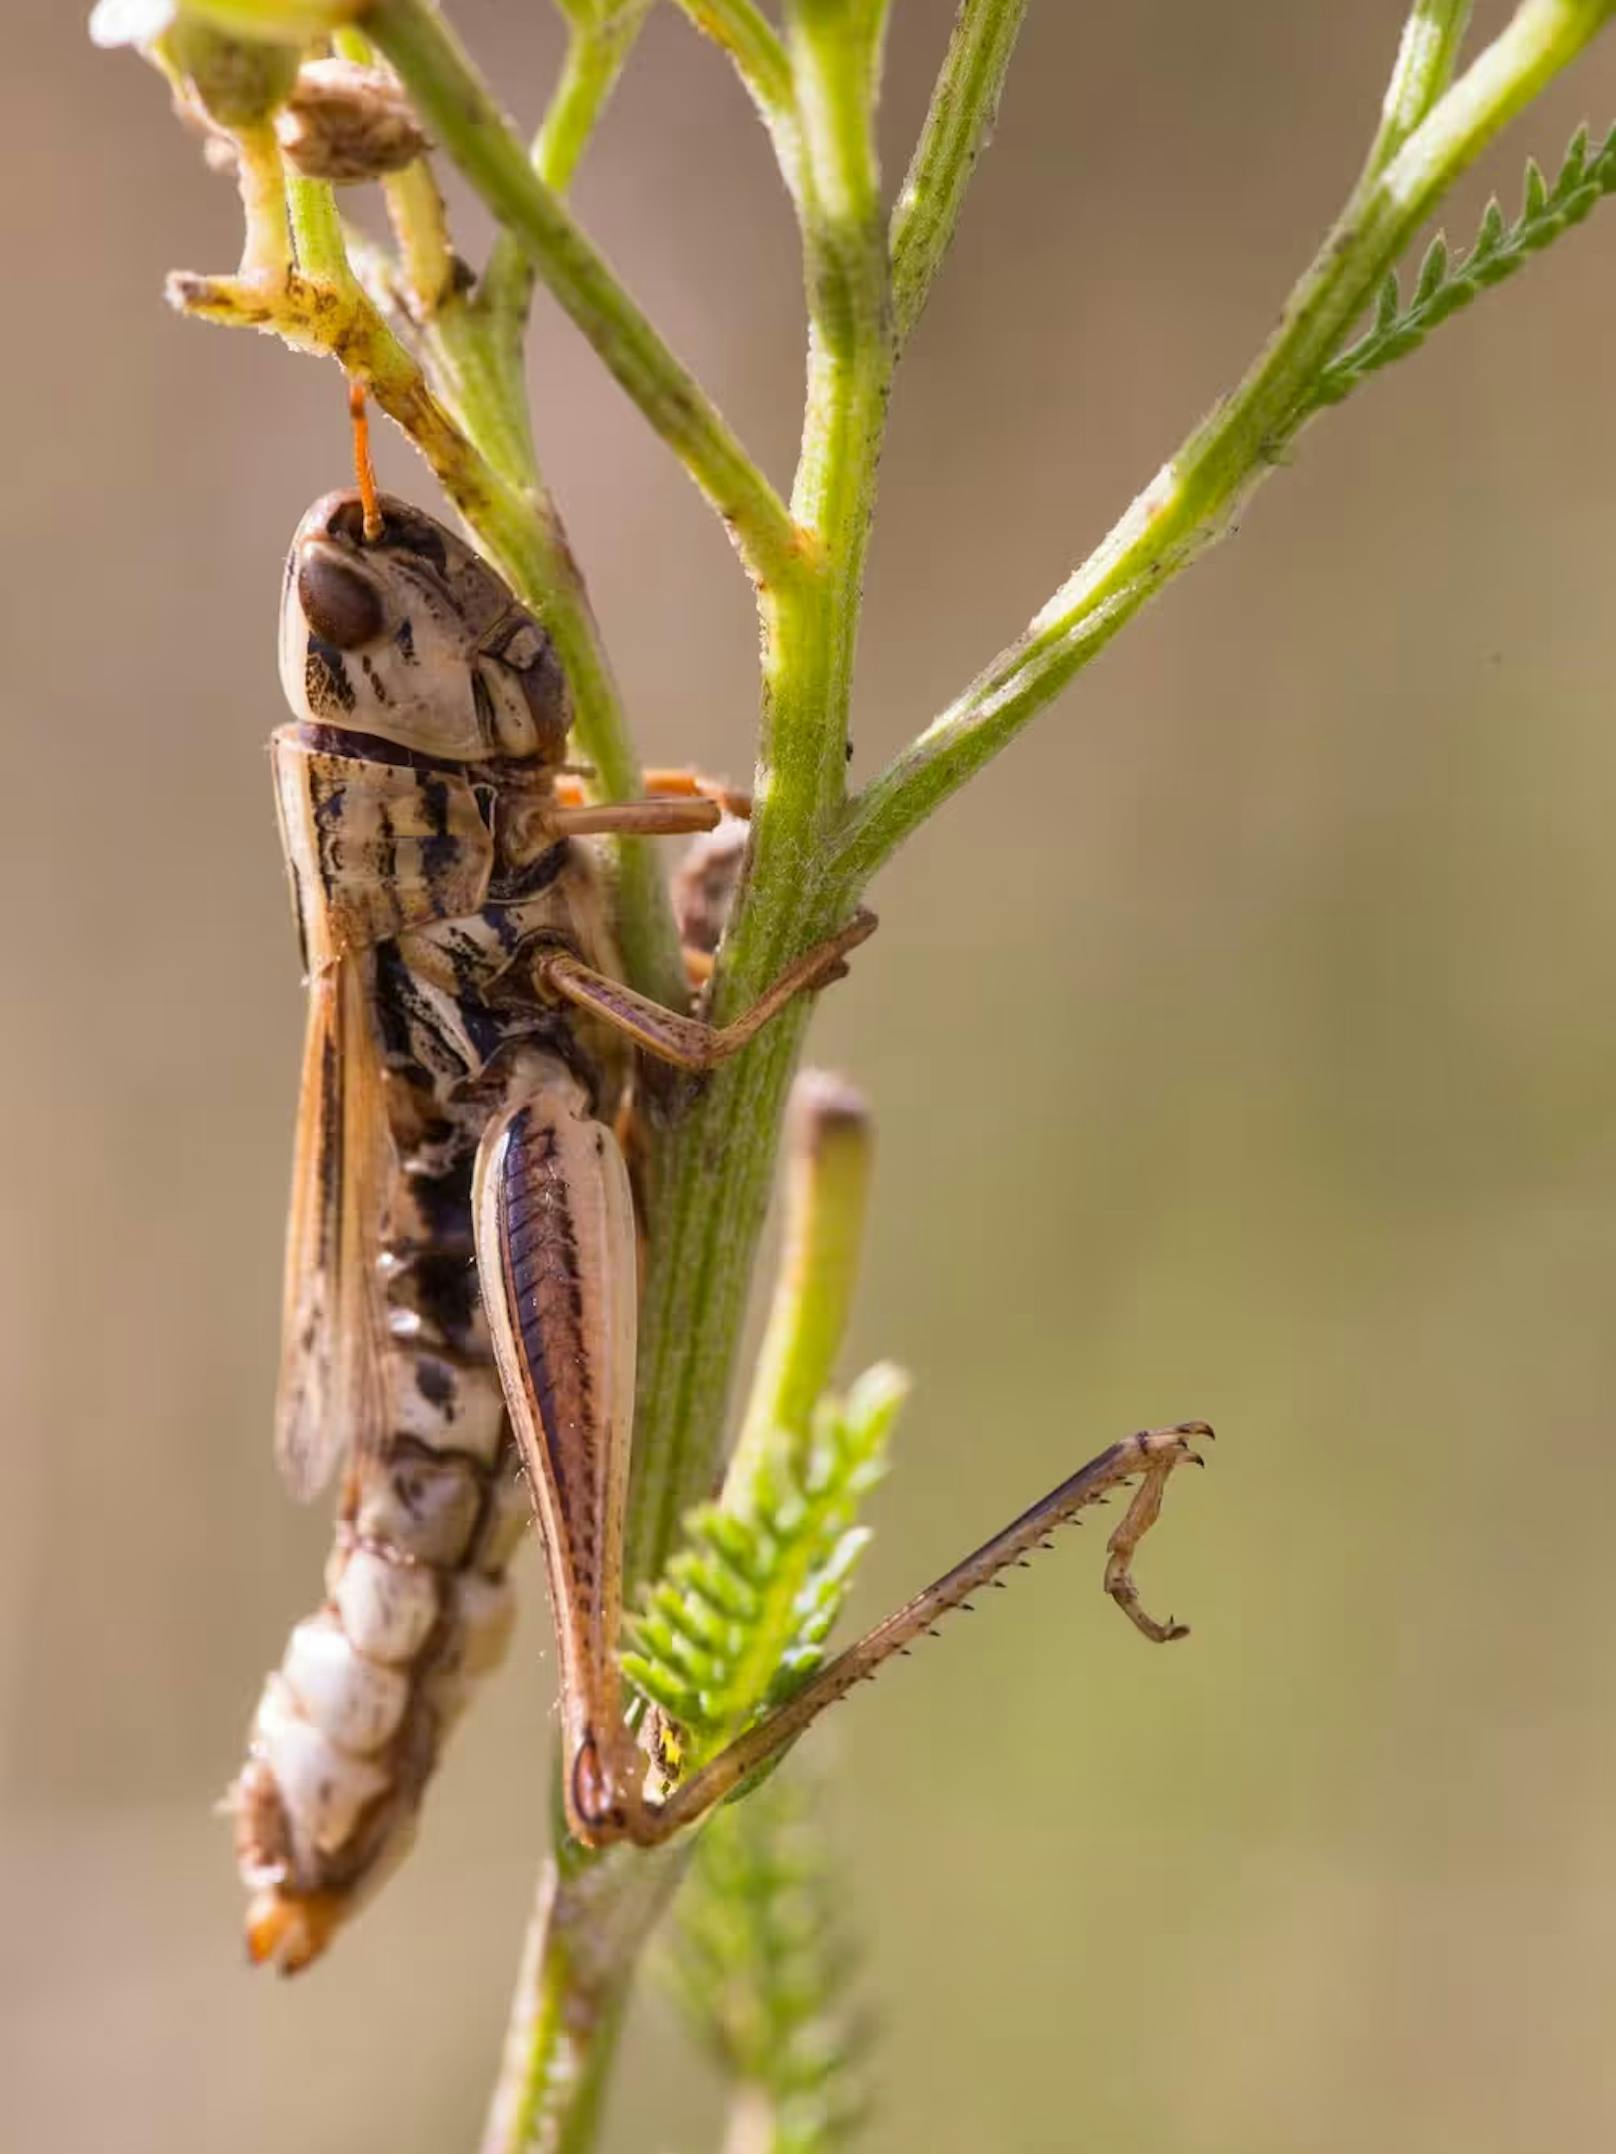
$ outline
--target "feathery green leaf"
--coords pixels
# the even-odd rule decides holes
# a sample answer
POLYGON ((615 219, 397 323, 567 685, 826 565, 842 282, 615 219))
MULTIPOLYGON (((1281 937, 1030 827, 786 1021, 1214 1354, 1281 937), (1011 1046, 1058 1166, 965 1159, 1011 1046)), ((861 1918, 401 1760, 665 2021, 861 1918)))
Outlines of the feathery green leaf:
POLYGON ((1525 262, 1587 216, 1601 198, 1616 190, 1616 126, 1592 152, 1586 126, 1574 135, 1552 185, 1534 159, 1527 162, 1521 215, 1509 226, 1496 200, 1489 203, 1469 252, 1454 258, 1443 234, 1433 239, 1422 261, 1409 302, 1404 307, 1395 271, 1381 286, 1371 327, 1328 362, 1307 390, 1285 432, 1289 433, 1321 407, 1341 401, 1371 374, 1417 348, 1437 325, 1470 304, 1481 292, 1515 274, 1525 262))
POLYGON ((882 1364, 858 1380, 845 1400, 822 1400, 807 1442, 765 1446, 747 1486, 693 1512, 686 1521, 686 1540, 633 1618, 623 1667, 632 1685, 680 1727, 682 1756, 693 1766, 712 1754, 762 1710, 789 1695, 818 1665, 869 1533, 856 1523, 860 1503, 885 1471, 888 1437, 906 1386, 899 1372, 882 1364))
POLYGON ((735 2100, 760 2127, 746 2139, 777 2154, 836 2154, 849 2143, 867 2107, 861 2064, 868 2028, 846 2002, 856 1958, 841 1922, 833 1867, 801 1786, 793 1779, 777 1779, 754 1800, 722 1810, 704 1829, 678 1899, 665 1967, 691 2032, 735 2085, 735 2100))

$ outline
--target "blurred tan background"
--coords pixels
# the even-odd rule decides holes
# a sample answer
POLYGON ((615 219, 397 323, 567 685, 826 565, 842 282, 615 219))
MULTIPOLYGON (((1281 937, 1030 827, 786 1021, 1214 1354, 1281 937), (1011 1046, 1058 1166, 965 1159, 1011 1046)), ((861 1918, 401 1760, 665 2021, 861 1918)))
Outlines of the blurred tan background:
MULTIPOLYGON (((1204 1413, 1223 1440, 1146 1554, 1149 1595, 1195 1623, 1191 1644, 1154 1654, 1100 1600, 1096 1535, 1069 1537, 1006 1597, 836 1717, 836 1808, 885 2029, 873 2154, 1357 2154, 1602 2149, 1616 2139, 1616 1860, 1609 1570, 1616 1382, 1616 880, 1611 867, 1616 211, 1314 430, 1229 543, 1171 594, 887 874, 881 936, 822 1011, 814 1049, 865 1085, 881 1116, 877 1217, 856 1348, 905 1360, 918 1380, 858 1606, 872 1617, 1126 1427, 1204 1413)), ((233 261, 237 213, 134 60, 91 52, 75 5, 13 21, 0 103, 6 229, 5 773, 5 1486, 0 1512, 0 2140, 20 2154, 425 2154, 474 2144, 544 1826, 550 1653, 534 1570, 513 1661, 454 1746, 414 1858, 324 1967, 286 1987, 244 1970, 225 1827, 212 1818, 264 1667, 315 1593, 327 1522, 284 1499, 266 1443, 300 998, 261 744, 281 716, 271 655, 280 552, 304 503, 347 469, 337 379, 272 344, 182 324, 161 305, 162 272, 233 261)), ((1361 158, 1404 9, 1255 0, 1082 8, 1041 0, 953 256, 899 383, 861 661, 856 772, 865 776, 1017 627, 1250 354, 1361 158)), ((800 305, 789 223, 760 134, 726 67, 667 9, 653 24, 578 187, 585 219, 781 481, 789 473, 800 385, 800 305)), ((754 685, 748 597, 706 510, 548 305, 534 341, 538 431, 650 756, 745 771, 754 685)), ((613 2151, 714 2145, 714 2095, 653 1994, 638 2009, 607 2135, 613 2151)), ((1451 224, 1616 106, 1611 40, 1493 156, 1451 224)), ((557 46, 544 8, 466 0, 456 18, 524 120, 536 114, 557 46)), ((897 0, 885 128, 889 172, 900 172, 952 8, 897 0)), ((386 475, 426 496, 420 469, 389 443, 386 475)))

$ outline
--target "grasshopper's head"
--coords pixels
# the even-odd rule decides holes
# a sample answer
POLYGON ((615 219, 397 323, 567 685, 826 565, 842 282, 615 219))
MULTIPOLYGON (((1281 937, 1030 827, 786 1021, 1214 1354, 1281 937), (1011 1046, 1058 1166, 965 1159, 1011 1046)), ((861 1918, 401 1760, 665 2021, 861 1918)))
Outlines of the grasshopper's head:
POLYGON ((469 762, 512 758, 559 764, 565 756, 568 713, 566 682, 548 636, 487 563, 436 520, 392 496, 380 497, 381 532, 366 539, 363 504, 355 491, 325 495, 309 509, 295 533, 287 563, 280 627, 280 674, 287 699, 299 719, 387 742, 442 761, 469 762))

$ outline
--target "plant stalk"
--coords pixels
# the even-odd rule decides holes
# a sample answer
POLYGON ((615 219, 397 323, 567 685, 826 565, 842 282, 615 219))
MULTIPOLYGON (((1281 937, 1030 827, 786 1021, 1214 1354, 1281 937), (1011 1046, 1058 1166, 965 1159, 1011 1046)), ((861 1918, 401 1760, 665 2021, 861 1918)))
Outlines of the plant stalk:
POLYGON ((920 137, 892 213, 890 235, 895 334, 900 349, 916 324, 954 234, 967 186, 994 127, 1003 85, 1026 12, 1027 0, 962 0, 920 137))
POLYGON ((802 206, 801 146, 791 65, 783 42, 754 0, 677 0, 677 4, 695 26, 727 52, 769 135, 783 179, 800 215, 802 206))
MULTIPOLYGON (((820 887, 814 865, 842 808, 852 661, 891 356, 886 257, 872 140, 876 52, 868 10, 853 0, 802 2, 788 11, 788 38, 804 117, 805 241, 810 329, 809 385, 792 516, 804 540, 758 590, 764 645, 763 713, 749 864, 714 975, 711 1015, 720 1024, 748 1005, 788 962, 842 922, 838 893, 820 887)), ((654 1577, 674 1545, 683 1513, 711 1489, 718 1468, 736 1355, 774 1170, 782 1113, 811 1011, 799 1000, 655 1134, 649 1256, 642 1308, 627 1565, 630 1581, 654 1577)), ((543 1984, 525 2038, 514 2022, 505 2075, 551 2092, 525 2113, 551 2117, 540 2136, 490 2140, 484 2154, 515 2154, 518 2147, 577 2154, 589 2144, 598 2068, 557 2047, 554 2031, 567 2016, 543 1984)), ((621 1997, 678 1867, 668 1867, 663 1895, 646 1895, 635 1882, 647 1859, 622 1850, 597 1861, 570 1851, 563 1858, 598 1878, 590 1918, 610 1916, 611 1970, 598 1976, 597 1995, 621 1997)), ((560 1901, 550 1906, 546 1936, 563 1985, 574 1946, 560 1901)), ((616 2016, 605 2008, 586 2018, 597 2047, 609 2044, 616 2016)), ((501 2091, 502 2113, 523 2114, 501 2091)))
POLYGON ((1413 0, 1383 104, 1382 119, 1367 160, 1366 171, 1372 175, 1388 162, 1448 87, 1472 12, 1473 0, 1413 0))
POLYGON ((1616 11, 1616 0, 1525 0, 1509 24, 1441 98, 1386 164, 1366 170, 1320 250, 1291 293, 1275 335, 1238 388, 1195 430, 1088 559, 1033 618, 1027 629, 853 803, 827 871, 847 895, 856 894, 913 831, 1019 732, 1170 580, 1227 530, 1245 499, 1278 462, 1308 387, 1443 195, 1500 130, 1582 51, 1616 11))
MULTIPOLYGON (((810 190, 806 252, 810 339, 808 398, 791 513, 811 541, 811 564, 762 592, 763 704, 750 859, 714 979, 713 1016, 721 1023, 749 1005, 786 965, 842 922, 842 893, 819 878, 826 837, 842 811, 853 657, 891 358, 886 259, 872 136, 875 52, 859 6, 821 3, 788 8, 788 39, 799 89, 810 190)), ((636 1419, 640 1463, 630 1527, 629 1575, 643 1579, 662 1567, 683 1513, 713 1482, 752 1265, 768 1201, 784 1103, 810 1013, 800 1001, 714 1078, 661 1146, 636 1419)))

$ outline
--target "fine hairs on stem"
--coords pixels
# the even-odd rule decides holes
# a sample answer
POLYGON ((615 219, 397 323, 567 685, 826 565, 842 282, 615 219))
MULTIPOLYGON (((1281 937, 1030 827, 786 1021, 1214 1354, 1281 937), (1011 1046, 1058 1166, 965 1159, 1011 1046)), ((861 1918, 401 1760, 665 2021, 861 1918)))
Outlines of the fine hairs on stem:
MULTIPOLYGON (((102 0, 91 28, 102 43, 138 43, 234 167, 245 236, 236 270, 170 278, 171 304, 202 321, 261 329, 340 365, 415 445, 480 546, 549 629, 571 684, 579 755, 600 798, 632 798, 642 780, 629 717, 537 447, 522 372, 529 298, 542 282, 723 524, 756 603, 762 651, 751 836, 708 986, 709 1016, 722 1025, 851 913, 882 866, 1186 567, 1221 537, 1303 428, 1581 220, 1616 183, 1616 150, 1579 136, 1551 184, 1530 164, 1518 222, 1492 207, 1467 253, 1434 243, 1403 302, 1398 269, 1455 182, 1609 23, 1616 0, 1522 0, 1492 41, 1467 54, 1468 0, 1412 0, 1361 167, 1251 364, 1011 639, 879 773, 850 794, 846 758, 864 569, 886 413, 903 353, 940 272, 1006 91, 1027 0, 961 0, 917 142, 895 194, 884 191, 874 141, 886 19, 884 0, 783 0, 776 22, 755 0, 670 0, 738 76, 768 138, 801 240, 808 376, 796 472, 783 497, 567 205, 568 190, 634 54, 650 0, 561 0, 566 52, 531 148, 520 141, 445 13, 427 0, 102 0), (346 227, 331 182, 292 163, 279 123, 305 59, 331 54, 392 72, 431 150, 378 170, 393 240, 386 248, 346 227), (481 266, 457 254, 436 175, 452 165, 492 212, 500 235, 481 266)), ((804 1109, 791 1144, 801 1263, 787 1269, 725 1490, 682 1545, 682 1523, 717 1481, 744 1315, 807 1016, 801 1002, 647 1129, 648 1218, 627 1562, 647 1598, 635 1645, 650 1711, 736 1575, 776 1543, 810 1623, 768 1622, 763 1660, 732 1655, 735 1685, 699 1748, 816 1657, 857 1547, 856 1504, 880 1467, 901 1384, 882 1370, 828 1399, 866 1181, 863 1109, 804 1109), (766 1522, 807 1517, 795 1540, 766 1522)), ((686 1864, 687 1847, 583 1853, 563 1844, 544 1868, 484 2154, 581 2154, 594 2144, 624 2006, 643 1948, 686 1864)), ((617 920, 631 984, 676 1009, 687 991, 665 876, 641 837, 616 840, 617 920)), ((771 2145, 773 2109, 803 2090, 771 2082, 710 1981, 695 2009, 742 2085, 735 2144, 771 2145)), ((736 1843, 706 1867, 772 1919, 798 1857, 774 1842, 736 1843)), ((851 2127, 853 2105, 826 2097, 823 2132, 790 2143, 830 2148, 851 2127)), ((779 1970, 780 1953, 737 1948, 725 1966, 779 1970)), ((694 1922, 710 1973, 713 1926, 694 1922)))

